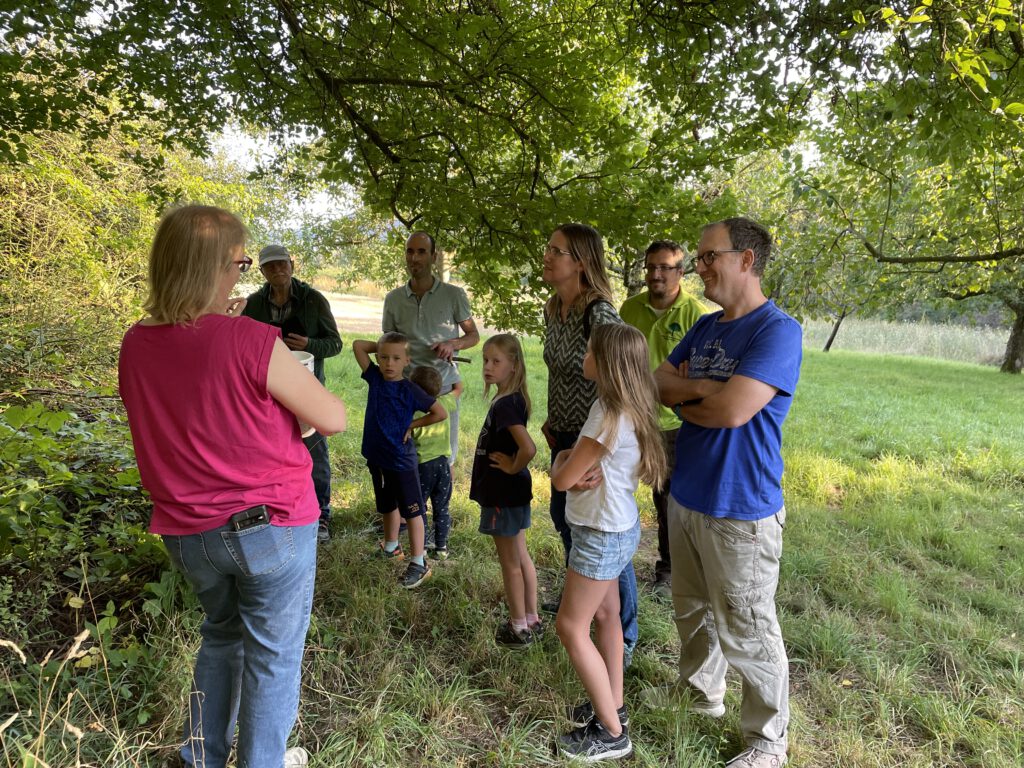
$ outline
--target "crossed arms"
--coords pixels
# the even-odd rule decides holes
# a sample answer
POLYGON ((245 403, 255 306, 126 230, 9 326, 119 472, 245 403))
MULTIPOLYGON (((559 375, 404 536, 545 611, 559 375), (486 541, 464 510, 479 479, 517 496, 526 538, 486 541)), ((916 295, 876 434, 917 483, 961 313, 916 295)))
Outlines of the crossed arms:
POLYGON ((677 368, 666 360, 653 372, 662 403, 670 408, 681 404, 676 411, 683 420, 706 428, 735 428, 744 425, 769 403, 778 391, 776 387, 743 375, 734 375, 724 382, 706 378, 689 378, 686 361, 677 368))

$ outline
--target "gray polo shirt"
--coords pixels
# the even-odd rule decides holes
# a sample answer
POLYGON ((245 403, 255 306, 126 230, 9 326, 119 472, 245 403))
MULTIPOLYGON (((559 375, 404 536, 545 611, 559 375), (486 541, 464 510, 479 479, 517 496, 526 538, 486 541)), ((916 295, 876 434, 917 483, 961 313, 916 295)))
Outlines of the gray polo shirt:
POLYGON ((430 365, 440 372, 443 381, 442 392, 461 380, 457 366, 440 359, 430 347, 437 342, 450 340, 461 336, 459 324, 472 318, 468 297, 462 288, 443 282, 435 276, 432 287, 420 298, 413 294, 409 282, 387 293, 384 303, 382 326, 383 332, 396 331, 410 338, 410 357, 414 365, 430 365))

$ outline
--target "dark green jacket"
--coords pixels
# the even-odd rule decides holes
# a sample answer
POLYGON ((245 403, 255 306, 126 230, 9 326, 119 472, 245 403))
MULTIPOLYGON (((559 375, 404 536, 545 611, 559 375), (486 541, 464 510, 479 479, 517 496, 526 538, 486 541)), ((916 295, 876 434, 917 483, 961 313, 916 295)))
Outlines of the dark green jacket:
MULTIPOLYGON (((307 351, 315 357, 314 372, 322 384, 325 380, 323 371, 325 358, 339 354, 342 348, 342 341, 328 300, 319 292, 307 284, 293 277, 291 285, 291 293, 293 304, 293 316, 304 326, 308 340, 307 351)), ((249 296, 242 314, 261 322, 271 324, 271 287, 268 283, 249 296)))

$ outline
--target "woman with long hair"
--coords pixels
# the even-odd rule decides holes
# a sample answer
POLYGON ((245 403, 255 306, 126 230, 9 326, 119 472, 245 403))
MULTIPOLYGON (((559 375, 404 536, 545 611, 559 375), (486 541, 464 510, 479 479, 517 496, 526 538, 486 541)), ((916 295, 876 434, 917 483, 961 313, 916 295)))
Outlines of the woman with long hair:
POLYGON ((640 537, 639 515, 634 495, 640 481, 657 486, 666 472, 665 453, 656 417, 657 391, 649 366, 647 343, 642 333, 631 326, 606 324, 595 328, 583 364, 584 377, 596 383, 598 394, 574 448, 561 453, 551 469, 552 486, 569 493, 566 514, 573 541, 556 629, 589 698, 569 711, 575 729, 558 740, 561 753, 589 761, 627 757, 632 750, 623 695, 623 632, 619 614, 618 577, 636 552, 640 537), (592 489, 571 490, 595 465, 602 469, 603 482, 592 489), (596 627, 591 640, 591 623, 596 627))
MULTIPOLYGON (((555 291, 544 308, 545 334, 543 356, 548 369, 548 412, 542 430, 552 454, 552 464, 561 451, 571 448, 575 443, 597 396, 596 384, 583 376, 583 361, 590 335, 594 328, 603 324, 622 323, 612 303, 612 292, 608 278, 601 234, 591 226, 579 222, 560 225, 550 236, 544 252, 543 280, 555 291)), ((627 667, 638 637, 636 577, 631 561, 619 576, 621 616, 627 667)), ((551 487, 550 517, 562 540, 567 562, 572 545, 572 534, 565 519, 566 491, 551 487)), ((592 487, 600 482, 600 470, 596 468, 579 479, 578 488, 592 487)), ((558 602, 543 605, 548 612, 557 613, 558 602)))

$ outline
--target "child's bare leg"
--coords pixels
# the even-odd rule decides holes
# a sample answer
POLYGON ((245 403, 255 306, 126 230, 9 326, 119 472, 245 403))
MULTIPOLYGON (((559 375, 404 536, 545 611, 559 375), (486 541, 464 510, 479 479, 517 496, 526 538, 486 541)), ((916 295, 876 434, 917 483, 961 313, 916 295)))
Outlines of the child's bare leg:
POLYGON ((524 583, 520 558, 520 553, 517 542, 517 537, 501 536, 492 536, 496 549, 501 570, 506 601, 509 609, 510 619, 517 621, 524 621, 526 614, 524 594, 524 583))
POLYGON ((522 577, 525 611, 526 615, 536 615, 538 611, 537 586, 537 576, 534 564, 526 546, 525 531, 520 531, 515 538, 522 577))
POLYGON ((409 537, 411 556, 415 557, 424 555, 424 535, 425 531, 424 524, 424 516, 421 514, 406 520, 407 530, 409 537))
POLYGON ((382 516, 383 520, 384 535, 385 541, 397 541, 399 537, 400 521, 399 513, 397 508, 387 513, 382 516))
MULTIPOLYGON (((601 653, 590 638, 590 624, 610 589, 617 589, 617 579, 598 581, 581 576, 570 568, 567 572, 561 605, 556 620, 556 631, 570 658, 572 664, 589 696, 597 718, 612 735, 618 736, 623 731, 616 710, 617 706, 610 682, 608 669, 601 653)), ((619 652, 621 656, 621 631, 620 627, 619 652)))
POLYGON ((615 706, 620 708, 623 704, 623 638, 620 611, 620 600, 617 581, 612 582, 614 588, 610 588, 595 615, 595 630, 594 635, 595 643, 605 663, 615 706))

